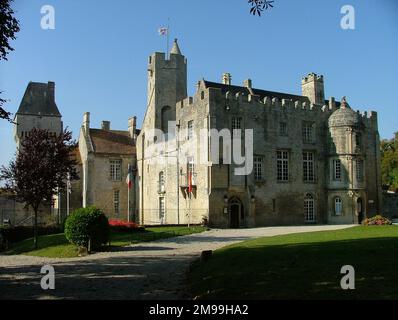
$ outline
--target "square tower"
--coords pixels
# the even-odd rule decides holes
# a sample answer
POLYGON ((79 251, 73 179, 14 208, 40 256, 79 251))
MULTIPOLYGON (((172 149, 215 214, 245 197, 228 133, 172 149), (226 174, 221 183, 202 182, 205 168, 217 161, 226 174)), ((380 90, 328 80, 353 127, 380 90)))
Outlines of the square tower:
POLYGON ((302 79, 302 95, 308 97, 311 103, 319 105, 324 105, 325 102, 324 83, 323 75, 318 76, 318 75, 314 73, 310 73, 302 79))

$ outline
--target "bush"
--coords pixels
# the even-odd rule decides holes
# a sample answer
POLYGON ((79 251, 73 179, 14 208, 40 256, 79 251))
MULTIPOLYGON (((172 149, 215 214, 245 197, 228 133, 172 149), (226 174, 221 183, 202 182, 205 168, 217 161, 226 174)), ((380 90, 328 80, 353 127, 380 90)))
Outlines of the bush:
POLYGON ((374 225, 391 225, 392 223, 390 220, 380 215, 377 215, 371 218, 368 218, 363 221, 363 224, 367 226, 374 225))
POLYGON ((67 219, 65 223, 65 235, 68 241, 77 246, 88 248, 89 240, 91 240, 91 248, 93 249, 100 248, 101 246, 109 241, 109 227, 108 220, 104 213, 100 209, 93 207, 89 207, 87 208, 81 208, 74 211, 67 219))
MULTIPOLYGON (((13 243, 19 242, 29 238, 32 238, 34 233, 33 226, 19 226, 15 227, 11 226, 2 226, 0 229, 0 234, 2 234, 3 238, 7 240, 8 242, 13 243)), ((56 226, 38 226, 38 236, 45 235, 49 235, 54 234, 63 233, 63 228, 56 226)))

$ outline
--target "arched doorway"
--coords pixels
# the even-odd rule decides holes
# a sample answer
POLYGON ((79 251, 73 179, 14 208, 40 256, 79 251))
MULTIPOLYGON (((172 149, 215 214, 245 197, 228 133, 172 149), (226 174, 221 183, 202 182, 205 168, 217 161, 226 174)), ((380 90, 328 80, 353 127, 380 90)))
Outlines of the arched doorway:
POLYGON ((363 203, 362 198, 358 198, 357 200, 357 204, 356 209, 358 217, 358 224, 362 224, 363 218, 364 220, 363 203))
POLYGON ((239 228, 240 226, 241 215, 243 211, 242 205, 241 201, 238 198, 234 197, 229 200, 229 218, 230 216, 229 222, 230 228, 239 228))

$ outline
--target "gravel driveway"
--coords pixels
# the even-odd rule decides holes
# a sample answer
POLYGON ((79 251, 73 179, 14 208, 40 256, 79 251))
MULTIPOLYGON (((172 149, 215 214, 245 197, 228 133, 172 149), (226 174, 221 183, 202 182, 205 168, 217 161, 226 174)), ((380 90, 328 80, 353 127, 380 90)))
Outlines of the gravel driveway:
POLYGON ((351 227, 351 225, 327 226, 270 227, 249 229, 232 229, 222 230, 214 229, 203 233, 139 244, 125 247, 117 252, 107 252, 95 254, 87 257, 67 259, 56 259, 22 256, 0 256, 0 299, 157 299, 190 299, 185 289, 184 282, 189 263, 199 257, 202 250, 214 250, 238 242, 253 238, 303 232, 335 230, 351 227), (55 290, 43 291, 40 286, 41 275, 40 270, 42 266, 50 263, 55 269, 55 290))

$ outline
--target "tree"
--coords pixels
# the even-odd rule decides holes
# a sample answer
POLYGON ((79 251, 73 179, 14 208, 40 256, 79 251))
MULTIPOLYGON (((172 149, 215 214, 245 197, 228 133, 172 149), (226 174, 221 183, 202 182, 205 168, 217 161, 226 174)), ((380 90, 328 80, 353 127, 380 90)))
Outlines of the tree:
POLYGON ((65 188, 68 175, 72 181, 78 179, 76 168, 76 161, 71 158, 71 153, 76 146, 76 142, 72 140, 72 133, 66 130, 58 135, 48 131, 34 128, 27 136, 22 139, 20 148, 17 152, 15 160, 12 160, 8 168, 3 166, 0 170, 0 180, 5 180, 5 189, 9 191, 13 194, 17 201, 25 203, 26 207, 31 207, 34 212, 34 245, 37 250, 37 222, 40 205, 52 204, 53 197, 61 190, 65 188))
POLYGON ((265 10, 270 9, 268 8, 273 8, 273 2, 275 1, 261 0, 248 0, 252 7, 250 10, 250 12, 251 14, 261 16, 261 13, 265 10))
POLYGON ((394 138, 387 140, 381 140, 381 167, 382 181, 383 185, 389 186, 390 190, 394 191, 398 190, 398 132, 396 132, 394 138))
MULTIPOLYGON (((8 53, 15 50, 8 41, 16 39, 16 33, 20 31, 19 22, 14 16, 14 12, 11 7, 12 0, 0 0, 0 60, 8 60, 7 57, 8 53)), ((5 119, 12 122, 10 113, 5 111, 2 107, 6 101, 0 98, 0 119, 5 119)))

